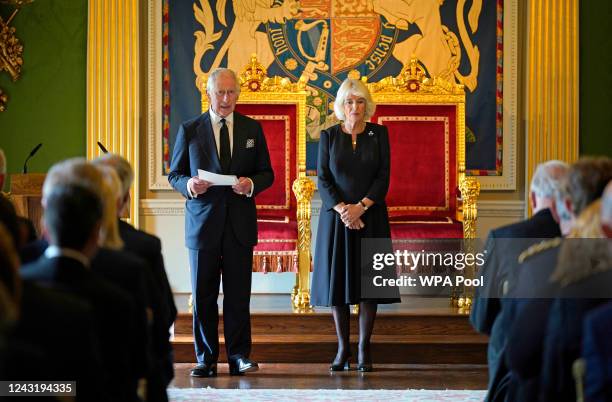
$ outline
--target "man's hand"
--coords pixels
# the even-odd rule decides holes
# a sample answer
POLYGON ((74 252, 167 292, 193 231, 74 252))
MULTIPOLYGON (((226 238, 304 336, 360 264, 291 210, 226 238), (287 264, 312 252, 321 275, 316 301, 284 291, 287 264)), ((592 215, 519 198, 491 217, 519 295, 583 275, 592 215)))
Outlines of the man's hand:
POLYGON ((238 183, 232 186, 233 191, 237 194, 242 195, 246 195, 250 194, 251 191, 252 181, 245 177, 240 177, 238 183))
POLYGON ((193 176, 188 182, 188 186, 192 194, 195 196, 205 193, 207 190, 211 185, 211 183, 207 181, 198 178, 198 176, 193 176))

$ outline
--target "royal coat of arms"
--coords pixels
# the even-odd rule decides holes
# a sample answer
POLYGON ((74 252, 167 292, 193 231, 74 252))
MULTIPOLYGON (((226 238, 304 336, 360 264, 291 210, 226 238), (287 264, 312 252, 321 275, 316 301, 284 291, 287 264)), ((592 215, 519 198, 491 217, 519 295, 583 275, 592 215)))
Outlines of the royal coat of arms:
MULTIPOLYGON (((216 67, 227 67, 240 72, 248 63, 253 52, 268 70, 268 76, 277 75, 307 82, 309 94, 307 112, 308 153, 307 164, 309 169, 316 169, 316 144, 321 130, 337 123, 333 111, 333 100, 340 85, 351 70, 356 70, 370 82, 376 82, 384 77, 397 75, 413 57, 418 58, 430 75, 463 84, 467 92, 468 149, 468 168, 491 172, 499 168, 497 144, 500 133, 500 85, 501 41, 500 28, 502 0, 344 0, 195 0, 191 2, 167 0, 165 25, 187 13, 186 2, 191 4, 190 15, 182 16, 195 22, 191 37, 171 38, 169 56, 176 41, 189 41, 180 45, 186 48, 190 45, 193 56, 192 87, 197 77, 204 77, 216 67), (488 160, 479 159, 486 147, 490 156, 488 160)), ((182 68, 177 61, 170 60, 170 70, 182 68)), ((177 126, 181 121, 171 121, 168 127, 177 126)), ((172 71, 173 80, 177 73, 172 71)))

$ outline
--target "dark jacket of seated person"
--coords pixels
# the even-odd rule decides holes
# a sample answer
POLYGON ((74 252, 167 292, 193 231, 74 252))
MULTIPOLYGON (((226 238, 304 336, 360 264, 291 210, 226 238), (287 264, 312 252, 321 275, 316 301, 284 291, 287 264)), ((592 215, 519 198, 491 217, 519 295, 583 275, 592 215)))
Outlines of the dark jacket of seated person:
POLYGON ((133 328, 134 304, 129 294, 95 274, 90 268, 90 258, 96 253, 102 212, 102 204, 98 195, 82 186, 56 186, 46 196, 44 219, 51 245, 40 259, 22 268, 20 273, 24 279, 34 281, 41 285, 56 289, 87 301, 92 306, 95 329, 100 343, 100 351, 104 371, 107 375, 106 389, 112 400, 136 400, 136 390, 131 380, 132 364, 130 357, 129 345, 124 339, 132 336, 133 328))

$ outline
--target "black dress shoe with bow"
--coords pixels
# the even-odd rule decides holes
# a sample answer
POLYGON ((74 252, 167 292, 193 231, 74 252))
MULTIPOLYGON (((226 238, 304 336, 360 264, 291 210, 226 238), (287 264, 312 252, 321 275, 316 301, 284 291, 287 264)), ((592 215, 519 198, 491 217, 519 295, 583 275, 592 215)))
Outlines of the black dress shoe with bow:
POLYGON ((202 363, 204 364, 199 364, 191 370, 190 375, 193 377, 217 377, 217 363, 202 363))
POLYGON ((259 367, 257 363, 243 356, 238 356, 229 360, 229 371, 230 375, 242 375, 245 373, 258 371, 259 367))

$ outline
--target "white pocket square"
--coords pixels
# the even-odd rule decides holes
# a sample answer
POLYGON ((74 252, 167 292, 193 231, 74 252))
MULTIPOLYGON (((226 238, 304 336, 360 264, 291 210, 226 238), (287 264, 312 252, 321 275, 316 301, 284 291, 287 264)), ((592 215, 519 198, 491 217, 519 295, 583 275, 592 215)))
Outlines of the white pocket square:
POLYGON ((253 148, 255 145, 255 139, 247 139, 246 146, 247 150, 249 148, 253 148))

